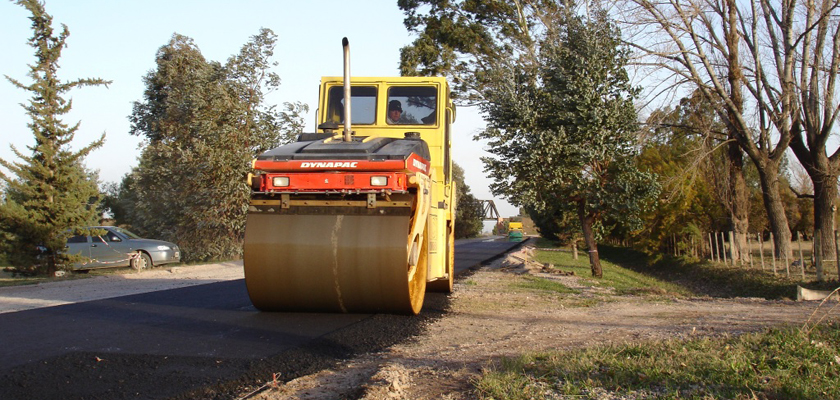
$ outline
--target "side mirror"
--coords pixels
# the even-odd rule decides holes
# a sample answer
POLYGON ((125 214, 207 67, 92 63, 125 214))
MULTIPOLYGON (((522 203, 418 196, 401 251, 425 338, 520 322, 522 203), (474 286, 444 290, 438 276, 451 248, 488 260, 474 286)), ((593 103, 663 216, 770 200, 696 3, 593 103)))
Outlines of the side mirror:
POLYGON ((122 239, 115 235, 113 235, 108 239, 113 242, 121 242, 122 240, 122 239))

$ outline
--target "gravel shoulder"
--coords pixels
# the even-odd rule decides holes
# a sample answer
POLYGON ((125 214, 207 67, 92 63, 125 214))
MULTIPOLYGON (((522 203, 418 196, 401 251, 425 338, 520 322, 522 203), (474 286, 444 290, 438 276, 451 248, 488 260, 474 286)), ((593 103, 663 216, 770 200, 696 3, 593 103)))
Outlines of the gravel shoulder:
POLYGON ((115 297, 164 290, 237 279, 244 279, 242 260, 212 264, 155 268, 150 270, 111 274, 82 279, 63 280, 29 285, 4 287, 0 287, 0 313, 5 313, 115 297))
POLYGON ((346 398, 379 399, 476 399, 471 383, 485 370, 504 357, 513 357, 529 352, 582 348, 602 343, 623 343, 699 336, 721 336, 761 330, 773 326, 790 325, 801 326, 814 311, 817 303, 740 298, 730 299, 694 298, 684 299, 616 296, 580 283, 575 276, 561 276, 523 267, 522 259, 530 257, 527 246, 460 280, 450 298, 450 310, 428 325, 424 334, 407 343, 398 344, 383 352, 349 360, 334 368, 287 382, 271 385, 258 394, 244 396, 261 400, 346 398), (582 292, 571 297, 511 289, 526 274, 555 280, 582 292))

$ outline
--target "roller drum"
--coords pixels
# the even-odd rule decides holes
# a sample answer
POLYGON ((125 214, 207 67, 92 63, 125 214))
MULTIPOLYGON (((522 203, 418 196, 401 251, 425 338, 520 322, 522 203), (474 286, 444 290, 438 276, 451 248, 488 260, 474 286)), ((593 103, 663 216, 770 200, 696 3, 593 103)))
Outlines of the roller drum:
POLYGON ((248 215, 244 246, 244 269, 248 293, 254 305, 263 311, 297 311, 416 314, 422 307, 426 280, 425 249, 420 249, 420 256, 415 265, 410 265, 410 216, 326 215, 297 215, 265 213, 253 213, 248 215))

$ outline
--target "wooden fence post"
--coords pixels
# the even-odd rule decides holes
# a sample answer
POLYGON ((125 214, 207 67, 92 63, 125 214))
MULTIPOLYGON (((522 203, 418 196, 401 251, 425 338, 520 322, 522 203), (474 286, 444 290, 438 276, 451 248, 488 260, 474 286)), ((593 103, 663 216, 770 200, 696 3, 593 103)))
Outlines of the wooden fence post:
POLYGON ((778 274, 777 273, 776 260, 775 248, 775 244, 773 238, 773 233, 771 232, 769 236, 769 240, 771 248, 771 252, 773 271, 774 275, 778 274))
POLYGON ((736 261, 740 263, 741 262, 740 258, 735 254, 737 253, 735 240, 734 231, 730 231, 728 232, 729 240, 729 246, 730 258, 732 261, 732 265, 734 266, 736 265, 736 261))
POLYGON ((823 281, 822 249, 823 244, 820 240, 820 231, 815 229, 814 236, 814 256, 816 273, 816 277, 817 281, 823 281))
POLYGON ((761 266, 762 272, 765 268, 763 254, 763 241, 762 232, 758 232, 757 236, 760 246, 760 254, 761 266))
POLYGON ((710 261, 714 262, 715 261, 714 256, 714 249, 712 239, 712 234, 710 233, 709 232, 708 237, 710 245, 709 249, 710 251, 709 255, 710 261))
POLYGON ((753 267, 753 263, 751 247, 751 236, 748 232, 746 235, 747 236, 749 255, 749 266, 751 270, 753 267))
POLYGON ((803 255, 801 237, 801 232, 797 230, 797 240, 799 251, 799 258, 801 269, 801 276, 803 282, 806 278, 805 273, 805 263, 803 255))
POLYGON ((724 264, 728 264, 726 252, 726 247, 725 236, 724 232, 720 232, 721 252, 723 256, 723 260, 724 264))
POLYGON ((786 275, 789 279, 790 275, 790 264, 788 256, 787 252, 786 254, 785 252, 784 257, 785 267, 786 275))
POLYGON ((718 237, 717 232, 714 232, 709 234, 714 236, 714 244, 713 251, 715 258, 715 262, 720 262, 721 256, 720 258, 720 253, 718 247, 718 237))

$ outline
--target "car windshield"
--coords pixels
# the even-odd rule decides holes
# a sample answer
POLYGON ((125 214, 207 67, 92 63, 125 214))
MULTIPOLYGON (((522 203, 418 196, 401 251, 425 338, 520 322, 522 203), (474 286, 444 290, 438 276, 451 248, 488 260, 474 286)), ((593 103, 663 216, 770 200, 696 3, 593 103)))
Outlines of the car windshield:
POLYGON ((114 227, 113 230, 118 232, 126 236, 130 239, 141 239, 141 237, 125 229, 117 227, 114 227))

